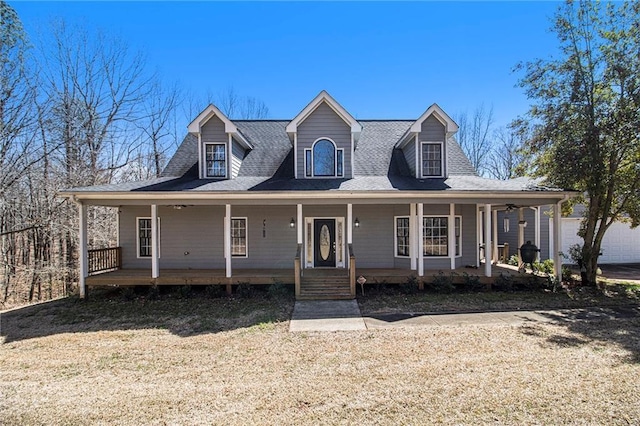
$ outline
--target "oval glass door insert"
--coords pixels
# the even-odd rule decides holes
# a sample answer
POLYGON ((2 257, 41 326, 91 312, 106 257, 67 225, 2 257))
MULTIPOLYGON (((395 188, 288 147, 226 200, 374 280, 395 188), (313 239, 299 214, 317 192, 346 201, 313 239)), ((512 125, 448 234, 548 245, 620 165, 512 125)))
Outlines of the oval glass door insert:
POLYGON ((319 238, 320 238, 319 247, 322 260, 326 260, 329 258, 331 246, 330 248, 330 233, 329 229, 326 224, 321 227, 319 238))

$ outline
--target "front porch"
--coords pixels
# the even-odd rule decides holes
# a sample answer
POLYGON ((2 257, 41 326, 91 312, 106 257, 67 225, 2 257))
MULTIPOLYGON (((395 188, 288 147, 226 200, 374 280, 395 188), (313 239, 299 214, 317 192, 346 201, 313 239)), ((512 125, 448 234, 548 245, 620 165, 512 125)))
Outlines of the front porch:
MULTIPOLYGON (((224 286, 228 294, 232 294, 232 286, 244 283, 255 285, 269 285, 279 282, 285 284, 295 284, 295 273, 293 269, 236 269, 232 278, 227 278, 225 269, 172 269, 162 270, 160 276, 152 279, 151 272, 147 269, 119 269, 93 275, 86 278, 86 287, 115 286, 190 285, 195 286, 218 285, 224 286)), ((355 277, 362 276, 366 278, 365 288, 370 285, 383 283, 390 284, 405 284, 410 276, 415 276, 418 280, 420 287, 429 282, 441 272, 447 276, 452 276, 454 284, 461 284, 464 280, 464 275, 477 276, 480 282, 489 286, 501 274, 510 276, 516 279, 526 279, 531 275, 519 273, 515 268, 502 264, 497 264, 492 266, 492 277, 483 276, 483 269, 463 267, 452 270, 432 269, 424 270, 424 277, 418 278, 416 272, 411 270, 394 268, 355 268, 355 277)), ((306 275, 314 279, 331 278, 340 272, 350 282, 348 269, 341 270, 331 269, 305 270, 306 275)), ((357 287, 356 293, 363 291, 361 285, 353 283, 353 288, 357 287)), ((304 293, 306 280, 302 279, 300 292, 304 293)))

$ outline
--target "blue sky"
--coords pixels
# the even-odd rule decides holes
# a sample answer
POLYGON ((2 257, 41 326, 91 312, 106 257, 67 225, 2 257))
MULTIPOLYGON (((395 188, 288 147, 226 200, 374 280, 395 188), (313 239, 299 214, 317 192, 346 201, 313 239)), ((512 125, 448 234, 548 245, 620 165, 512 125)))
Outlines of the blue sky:
POLYGON ((183 3, 169 2, 11 2, 30 34, 54 16, 105 29, 124 38, 132 48, 140 49, 147 55, 150 66, 158 69, 165 80, 176 81, 184 88, 218 93, 231 86, 240 94, 259 98, 269 107, 271 118, 292 118, 323 88, 357 118, 416 118, 434 101, 452 115, 472 110, 483 103, 494 108, 496 123, 501 126, 526 111, 529 103, 521 89, 515 86, 520 75, 512 72, 515 63, 554 54, 558 42, 550 31, 550 19, 559 4, 554 2, 411 2, 407 3, 365 2, 338 3, 208 2, 183 3))

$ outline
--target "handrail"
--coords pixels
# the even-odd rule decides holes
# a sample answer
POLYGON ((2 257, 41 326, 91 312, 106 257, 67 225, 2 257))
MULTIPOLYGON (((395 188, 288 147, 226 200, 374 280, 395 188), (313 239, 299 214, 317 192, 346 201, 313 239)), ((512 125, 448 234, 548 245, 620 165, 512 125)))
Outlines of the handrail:
POLYGON ((88 274, 92 275, 104 272, 121 269, 122 263, 122 251, 121 247, 112 247, 106 248, 88 250, 88 274))

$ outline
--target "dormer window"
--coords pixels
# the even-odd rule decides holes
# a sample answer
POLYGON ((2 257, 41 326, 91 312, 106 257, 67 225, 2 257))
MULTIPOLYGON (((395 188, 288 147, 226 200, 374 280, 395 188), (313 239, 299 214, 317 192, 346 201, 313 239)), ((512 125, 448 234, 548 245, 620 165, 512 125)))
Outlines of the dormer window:
POLYGON ((226 162, 226 144, 219 144, 207 143, 205 145, 206 177, 211 178, 225 178, 227 169, 226 162))
POLYGON ((335 143, 331 140, 326 138, 322 138, 315 141, 311 149, 305 149, 305 173, 306 177, 344 177, 344 150, 341 148, 337 148, 335 143))
POLYGON ((422 177, 443 177, 443 144, 440 142, 422 142, 422 177))

